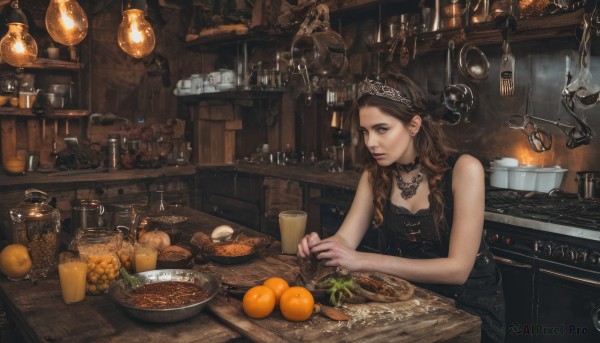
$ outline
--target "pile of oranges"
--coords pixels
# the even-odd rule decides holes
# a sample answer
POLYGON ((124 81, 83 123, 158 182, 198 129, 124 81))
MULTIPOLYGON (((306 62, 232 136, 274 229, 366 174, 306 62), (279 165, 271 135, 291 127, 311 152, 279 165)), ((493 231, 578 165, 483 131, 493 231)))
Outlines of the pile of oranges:
POLYGON ((271 277, 265 281, 262 285, 255 286, 248 290, 244 296, 242 303, 243 309, 246 315, 252 318, 264 318, 270 315, 274 310, 278 306, 284 318, 290 321, 304 321, 310 318, 313 312, 314 303, 314 299, 312 295, 306 288, 299 286, 294 286, 290 287, 287 281, 278 277, 271 277))

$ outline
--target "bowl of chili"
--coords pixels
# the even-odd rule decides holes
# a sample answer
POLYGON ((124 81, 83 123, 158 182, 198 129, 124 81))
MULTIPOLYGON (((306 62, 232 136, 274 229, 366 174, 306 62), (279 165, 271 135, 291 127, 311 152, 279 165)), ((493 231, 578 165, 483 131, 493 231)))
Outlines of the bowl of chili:
POLYGON ((251 259, 258 254, 256 248, 250 245, 238 243, 224 243, 222 244, 214 244, 206 249, 206 257, 212 261, 217 263, 230 265, 243 263, 251 259))
POLYGON ((133 288, 122 279, 112 284, 108 291, 113 300, 132 317, 148 322, 161 323, 177 322, 194 316, 201 312, 208 302, 219 292, 220 282, 210 274, 196 271, 192 269, 162 269, 133 274, 143 282, 141 286, 133 288))

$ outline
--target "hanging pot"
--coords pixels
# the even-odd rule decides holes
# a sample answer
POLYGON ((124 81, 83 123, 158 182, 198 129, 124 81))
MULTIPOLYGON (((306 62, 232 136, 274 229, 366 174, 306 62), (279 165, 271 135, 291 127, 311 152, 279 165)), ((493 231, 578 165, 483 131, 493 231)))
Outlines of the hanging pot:
POLYGON ((600 198, 600 171, 582 171, 576 173, 576 180, 578 184, 578 195, 580 199, 600 198))
POLYGON ((346 48, 342 37, 336 32, 327 27, 325 30, 305 35, 296 36, 292 43, 291 50, 292 62, 294 70, 299 70, 301 65, 305 65, 311 74, 316 74, 322 76, 337 75, 343 73, 347 66, 346 48))

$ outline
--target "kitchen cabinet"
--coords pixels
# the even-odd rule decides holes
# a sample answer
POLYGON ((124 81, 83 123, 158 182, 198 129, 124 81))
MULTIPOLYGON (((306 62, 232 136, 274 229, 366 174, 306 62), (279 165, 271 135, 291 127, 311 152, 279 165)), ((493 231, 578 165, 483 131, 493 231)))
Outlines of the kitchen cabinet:
POLYGON ((237 172, 231 168, 225 167, 210 168, 203 169, 199 172, 197 189, 202 200, 201 210, 217 217, 226 219, 243 225, 260 232, 260 222, 261 176, 237 172))

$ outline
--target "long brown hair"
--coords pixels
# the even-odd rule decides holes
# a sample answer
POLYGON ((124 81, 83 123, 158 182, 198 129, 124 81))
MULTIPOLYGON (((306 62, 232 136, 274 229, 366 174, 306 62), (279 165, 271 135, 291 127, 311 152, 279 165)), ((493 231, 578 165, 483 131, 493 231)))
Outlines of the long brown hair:
MULTIPOLYGON (((382 80, 387 86, 397 89, 412 102, 412 107, 383 97, 367 94, 357 100, 352 117, 354 124, 352 128, 358 135, 359 125, 358 111, 361 107, 368 106, 377 107, 381 111, 398 119, 406 126, 416 114, 422 117, 422 125, 414 139, 415 149, 424 168, 424 172, 427 177, 431 194, 434 221, 439 234, 444 218, 444 200, 440 186, 443 174, 450 168, 447 162, 448 156, 456 151, 452 146, 438 123, 433 121, 428 114, 428 107, 424 91, 409 78, 403 74, 383 73, 382 80)), ((391 195, 393 184, 395 169, 394 165, 386 167, 380 166, 369 152, 365 144, 359 142, 356 148, 359 163, 371 174, 369 180, 374 197, 373 201, 375 209, 374 219, 373 223, 377 228, 383 224, 383 213, 384 207, 391 195)))

